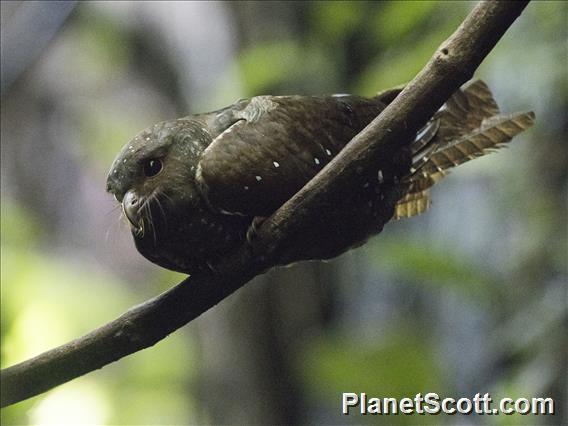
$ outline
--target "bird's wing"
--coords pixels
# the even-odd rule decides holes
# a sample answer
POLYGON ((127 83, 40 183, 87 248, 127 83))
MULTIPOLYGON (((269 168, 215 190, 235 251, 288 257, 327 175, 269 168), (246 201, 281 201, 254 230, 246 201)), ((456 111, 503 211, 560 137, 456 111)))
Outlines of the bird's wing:
POLYGON ((214 140, 204 152, 197 168, 196 180, 210 205, 222 212, 254 216, 268 216, 293 195, 320 170, 360 131, 385 107, 381 101, 350 96, 305 97, 301 96, 258 96, 232 110, 222 110, 221 113, 232 117, 224 121, 229 124, 214 140))

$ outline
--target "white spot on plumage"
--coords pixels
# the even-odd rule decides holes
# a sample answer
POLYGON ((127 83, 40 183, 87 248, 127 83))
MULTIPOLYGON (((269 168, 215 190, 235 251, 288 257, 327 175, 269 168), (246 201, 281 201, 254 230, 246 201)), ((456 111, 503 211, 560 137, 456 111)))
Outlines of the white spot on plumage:
POLYGON ((123 159, 123 163, 126 163, 127 160, 125 159, 123 159))
POLYGON ((255 176, 255 177, 257 181, 261 181, 262 179, 262 177, 258 175, 255 176))
POLYGON ((412 173, 416 172, 416 170, 413 166, 412 168, 411 166, 410 171, 412 173))
POLYGON ((200 162, 197 166, 197 168, 195 174, 195 179, 202 182, 203 184, 204 180, 203 182, 202 171, 201 164, 200 162))
POLYGON ((278 168, 280 165, 278 162, 274 161, 273 160, 273 164, 275 168, 278 168))
POLYGON ((363 188, 368 188, 370 184, 368 183, 370 182, 366 182, 363 186, 363 188))
POLYGON ((333 155, 332 154, 332 153, 329 149, 325 149, 326 154, 329 156, 333 155))
POLYGON ((248 186, 244 186, 244 190, 249 190, 249 187, 248 186))
POLYGON ((384 178, 382 170, 378 170, 378 175, 377 173, 379 183, 382 183, 384 180, 384 178))
POLYGON ((316 165, 319 165, 320 164, 320 160, 316 157, 314 157, 314 161, 316 165))

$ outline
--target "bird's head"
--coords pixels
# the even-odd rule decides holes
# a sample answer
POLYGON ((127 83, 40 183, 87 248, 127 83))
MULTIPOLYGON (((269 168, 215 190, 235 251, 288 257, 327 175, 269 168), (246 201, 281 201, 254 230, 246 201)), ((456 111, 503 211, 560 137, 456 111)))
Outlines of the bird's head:
POLYGON ((212 139, 199 121, 186 118, 181 119, 161 122, 141 132, 123 147, 113 163, 107 177, 107 191, 113 194, 122 207, 123 212, 129 223, 135 237, 143 237, 150 229, 155 234, 157 226, 175 211, 186 208, 197 202, 198 191, 194 181, 195 170, 200 154, 212 139))

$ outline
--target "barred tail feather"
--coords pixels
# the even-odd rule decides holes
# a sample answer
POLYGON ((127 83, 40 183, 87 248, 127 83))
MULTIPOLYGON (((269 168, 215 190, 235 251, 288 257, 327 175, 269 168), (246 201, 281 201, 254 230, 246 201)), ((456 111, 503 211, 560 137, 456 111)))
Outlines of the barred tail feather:
POLYGON ((506 143, 512 140, 513 137, 533 125, 535 116, 533 112, 523 112, 511 114, 494 116, 483 120, 480 126, 457 139, 440 145, 432 155, 429 160, 421 169, 421 173, 429 175, 446 170, 500 148, 506 143))
POLYGON ((534 112, 524 112, 509 114, 499 114, 499 109, 486 84, 481 81, 475 81, 453 95, 431 120, 436 122, 437 133, 426 142, 422 135, 413 143, 412 152, 421 154, 414 155, 411 173, 406 179, 409 185, 408 193, 397 204, 394 217, 398 218, 414 216, 428 210, 428 189, 448 173, 449 169, 498 149, 517 135, 533 125, 535 117, 534 112))
POLYGON ((397 220, 403 218, 411 217, 422 213, 428 210, 429 204, 429 200, 428 191, 419 191, 421 192, 408 193, 396 204, 393 219, 397 220))

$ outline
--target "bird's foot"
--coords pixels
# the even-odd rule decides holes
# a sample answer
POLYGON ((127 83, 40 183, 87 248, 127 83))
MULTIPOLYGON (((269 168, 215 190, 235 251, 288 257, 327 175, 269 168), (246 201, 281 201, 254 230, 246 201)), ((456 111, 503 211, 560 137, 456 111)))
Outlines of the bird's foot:
POLYGON ((247 231, 246 236, 246 240, 249 244, 253 244, 253 243, 256 238, 258 229, 259 229, 262 224, 266 219, 266 217, 262 217, 258 216, 254 217, 252 222, 247 231))

